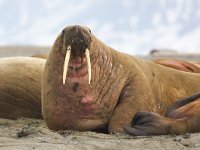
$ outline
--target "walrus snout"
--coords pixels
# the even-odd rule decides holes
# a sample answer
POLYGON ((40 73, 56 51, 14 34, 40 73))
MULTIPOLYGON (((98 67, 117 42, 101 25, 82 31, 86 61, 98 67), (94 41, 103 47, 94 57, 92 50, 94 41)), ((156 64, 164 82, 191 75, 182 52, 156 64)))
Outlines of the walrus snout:
POLYGON ((87 49, 90 45, 91 41, 91 35, 90 30, 81 26, 76 25, 74 26, 70 26, 65 28, 62 32, 63 44, 67 45, 71 45, 72 53, 73 54, 85 53, 86 47, 87 49))
POLYGON ((76 25, 74 26, 70 26, 65 28, 62 32, 62 38, 63 46, 63 50, 66 51, 65 59, 63 69, 63 84, 65 84, 66 77, 68 68, 69 61, 74 62, 76 64, 80 62, 76 61, 80 59, 76 59, 80 57, 82 63, 83 57, 85 57, 88 65, 88 73, 89 83, 90 85, 91 75, 91 68, 90 57, 89 48, 91 41, 91 31, 88 29, 81 26, 76 25))

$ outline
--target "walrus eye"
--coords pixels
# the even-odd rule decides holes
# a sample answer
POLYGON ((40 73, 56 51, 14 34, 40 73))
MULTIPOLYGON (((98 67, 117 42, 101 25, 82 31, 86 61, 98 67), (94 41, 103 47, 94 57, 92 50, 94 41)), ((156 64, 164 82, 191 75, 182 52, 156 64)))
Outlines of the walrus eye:
POLYGON ((86 31, 87 29, 90 34, 91 32, 90 28, 86 26, 82 26, 86 31))
POLYGON ((67 48, 67 50, 64 62, 63 71, 63 84, 65 84, 66 78, 68 67, 70 57, 71 53, 71 48, 70 44, 67 48))
POLYGON ((91 67, 90 56, 88 48, 86 48, 85 53, 87 62, 88 74, 88 81, 90 85, 91 77, 91 67))
POLYGON ((65 32, 65 30, 63 28, 62 33, 61 35, 64 36, 65 32))

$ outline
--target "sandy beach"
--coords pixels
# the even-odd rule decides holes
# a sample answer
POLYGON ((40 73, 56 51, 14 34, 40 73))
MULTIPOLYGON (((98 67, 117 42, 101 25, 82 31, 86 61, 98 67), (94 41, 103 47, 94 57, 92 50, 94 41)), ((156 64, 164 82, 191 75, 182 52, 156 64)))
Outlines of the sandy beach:
POLYGON ((43 120, 21 118, 17 120, 13 121, 13 120, 0 119, 0 150, 26 150, 37 149, 46 150, 44 149, 53 150, 55 149, 60 150, 64 149, 77 150, 116 150, 120 149, 129 150, 136 149, 134 150, 146 149, 150 149, 169 150, 200 149, 200 134, 188 134, 176 136, 160 136, 140 137, 136 137, 128 135, 122 134, 118 134, 114 135, 106 134, 91 132, 64 131, 56 132, 49 130, 46 126, 43 120))

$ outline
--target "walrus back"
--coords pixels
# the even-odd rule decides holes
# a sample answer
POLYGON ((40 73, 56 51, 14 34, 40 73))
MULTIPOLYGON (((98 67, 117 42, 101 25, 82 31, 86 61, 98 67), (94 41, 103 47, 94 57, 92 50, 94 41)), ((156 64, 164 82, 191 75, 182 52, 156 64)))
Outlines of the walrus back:
POLYGON ((3 118, 16 119, 20 117, 38 118, 42 118, 41 111, 41 83, 42 77, 45 61, 44 59, 23 57, 14 57, 12 58, 4 58, 0 59, 0 117, 3 118))

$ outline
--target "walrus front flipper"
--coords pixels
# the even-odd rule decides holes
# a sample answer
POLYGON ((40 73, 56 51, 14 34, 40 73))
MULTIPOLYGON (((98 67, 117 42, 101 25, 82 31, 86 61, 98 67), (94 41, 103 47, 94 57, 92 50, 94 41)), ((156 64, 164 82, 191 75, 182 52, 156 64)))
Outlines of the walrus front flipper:
POLYGON ((200 125, 199 127, 200 121, 200 98, 193 101, 192 101, 172 111, 167 117, 165 116, 161 116, 158 114, 150 112, 139 112, 134 116, 130 125, 125 125, 124 128, 127 133, 138 136, 154 135, 175 134, 181 134, 189 132, 191 133, 194 132, 199 132, 200 130, 200 125))
POLYGON ((185 98, 178 100, 171 106, 170 107, 167 111, 165 115, 166 117, 171 115, 169 114, 174 111, 174 110, 187 104, 194 101, 199 100, 200 96, 200 93, 197 93, 191 96, 189 96, 185 98))
POLYGON ((136 113, 131 122, 131 124, 128 124, 124 125, 124 130, 128 133, 136 136, 140 136, 155 135, 167 134, 167 130, 163 124, 165 122, 161 121, 163 120, 163 117, 158 114, 151 112, 140 112, 136 113))
POLYGON ((43 59, 27 57, 14 57, 12 58, 4 58, 0 59, 0 117, 3 118, 12 119, 16 119, 20 117, 38 118, 42 118, 41 111, 41 85, 42 77, 44 66, 46 61, 43 59))

